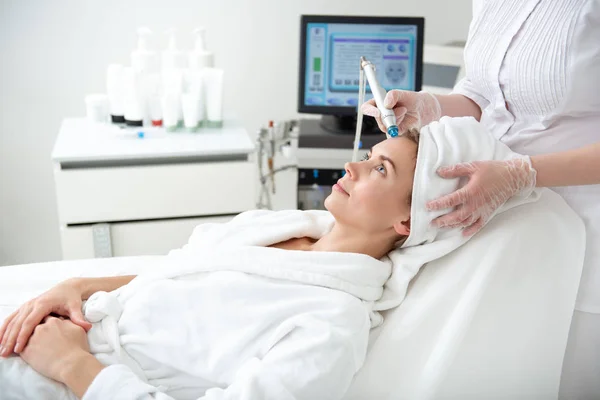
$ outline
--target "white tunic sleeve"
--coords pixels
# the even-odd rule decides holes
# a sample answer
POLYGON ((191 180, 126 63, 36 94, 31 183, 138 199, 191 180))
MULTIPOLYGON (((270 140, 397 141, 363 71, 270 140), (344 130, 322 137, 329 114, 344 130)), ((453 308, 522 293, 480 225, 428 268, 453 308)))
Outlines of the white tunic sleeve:
MULTIPOLYGON (((370 323, 367 316, 363 314, 353 313, 345 316, 346 320, 343 324, 335 324, 315 318, 308 318, 303 326, 296 326, 269 350, 262 359, 256 358, 247 361, 243 367, 237 372, 235 380, 226 388, 217 387, 209 389, 199 400, 223 400, 246 399, 278 400, 317 399, 338 399, 342 397, 350 385, 354 375, 363 364, 366 353, 370 323)), ((148 400, 171 400, 171 397, 139 379, 129 368, 123 365, 113 365, 102 370, 85 393, 83 400, 125 399, 148 400)))
POLYGON ((484 110, 490 103, 478 89, 468 77, 465 77, 458 82, 455 87, 451 94, 460 94, 472 100, 479 106, 481 110, 484 110))
MULTIPOLYGON (((472 100, 479 106, 482 111, 487 108, 490 103, 486 95, 476 83, 471 78, 471 74, 467 73, 467 76, 460 80, 455 86, 451 94, 460 94, 472 100)), ((485 0, 472 0, 472 19, 469 30, 469 35, 468 44, 472 41, 471 37, 475 31, 474 26, 481 13, 485 0)), ((472 61, 465 56, 465 57, 465 62, 469 68, 472 61)))

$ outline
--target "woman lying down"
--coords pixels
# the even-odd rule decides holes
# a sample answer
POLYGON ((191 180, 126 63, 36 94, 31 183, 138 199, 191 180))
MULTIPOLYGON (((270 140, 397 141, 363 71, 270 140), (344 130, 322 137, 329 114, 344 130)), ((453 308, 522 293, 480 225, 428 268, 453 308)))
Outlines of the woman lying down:
POLYGON ((413 134, 382 141, 374 147, 364 161, 346 164, 346 171, 324 203, 328 211, 254 211, 242 213, 227 224, 207 224, 197 227, 186 246, 165 256, 163 265, 139 276, 69 279, 22 306, 5 320, 1 329, 0 385, 3 398, 106 399, 341 399, 365 360, 370 329, 381 322, 379 311, 398 305, 404 297, 408 282, 422 265, 397 264, 404 254, 397 247, 424 246, 437 240, 454 240, 453 249, 465 242, 458 229, 439 231, 429 224, 438 214, 426 211, 425 202, 458 188, 458 180, 443 180, 434 173, 443 164, 477 159, 476 153, 487 159, 516 158, 515 162, 528 162, 491 138, 473 119, 443 119, 423 129, 420 140, 413 134), (385 293, 394 278, 394 294, 385 293))

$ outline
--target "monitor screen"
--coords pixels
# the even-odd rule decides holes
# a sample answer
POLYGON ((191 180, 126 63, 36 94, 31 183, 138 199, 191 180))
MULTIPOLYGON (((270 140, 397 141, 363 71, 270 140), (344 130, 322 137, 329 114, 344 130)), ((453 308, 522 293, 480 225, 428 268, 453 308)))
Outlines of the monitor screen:
MULTIPOLYGON (((423 33, 424 22, 423 18, 349 17, 323 16, 302 16, 301 27, 299 103, 298 112, 347 115, 356 113, 358 102, 360 57, 364 56, 375 65, 378 82, 388 91, 392 89, 421 90, 422 72, 423 33)), ((373 97, 367 87, 366 100, 373 97)))

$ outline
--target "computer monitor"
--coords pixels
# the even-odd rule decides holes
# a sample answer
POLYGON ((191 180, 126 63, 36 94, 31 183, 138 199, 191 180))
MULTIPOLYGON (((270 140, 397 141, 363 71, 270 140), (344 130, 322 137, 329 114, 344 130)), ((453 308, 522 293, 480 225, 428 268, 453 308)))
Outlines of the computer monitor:
MULTIPOLYGON (((376 73, 380 84, 386 89, 421 90, 423 61, 424 18, 416 17, 372 17, 301 15, 298 112, 302 113, 323 114, 321 126, 329 131, 353 133, 355 126, 358 101, 360 66, 360 57, 364 56, 376 66, 376 73)), ((366 131, 373 130, 374 123, 373 119, 365 119, 366 131)), ((367 85, 365 101, 373 97, 367 85)))

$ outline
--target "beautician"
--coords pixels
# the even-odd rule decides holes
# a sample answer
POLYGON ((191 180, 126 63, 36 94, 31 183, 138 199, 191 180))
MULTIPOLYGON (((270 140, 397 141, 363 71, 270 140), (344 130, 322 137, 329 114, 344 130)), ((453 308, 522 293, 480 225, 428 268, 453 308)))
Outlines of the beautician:
MULTIPOLYGON (((499 162, 493 161, 451 166, 437 172, 444 177, 469 177, 469 182, 463 189, 427 204, 430 209, 457 207, 454 211, 438 218, 436 222, 441 226, 462 226, 466 235, 471 235, 481 228, 495 209, 521 190, 532 187, 550 187, 561 195, 584 221, 587 233, 587 243, 584 267, 564 360, 559 399, 600 399, 600 0, 503 0, 493 1, 473 0, 473 16, 465 49, 466 76, 450 95, 434 95, 425 92, 389 91, 384 107, 394 108, 400 132, 412 126, 422 126, 443 116, 472 116, 479 120, 500 140, 516 152, 530 156, 529 163, 499 162)), ((380 114, 371 101, 361 106, 364 114, 376 117, 380 114)))

